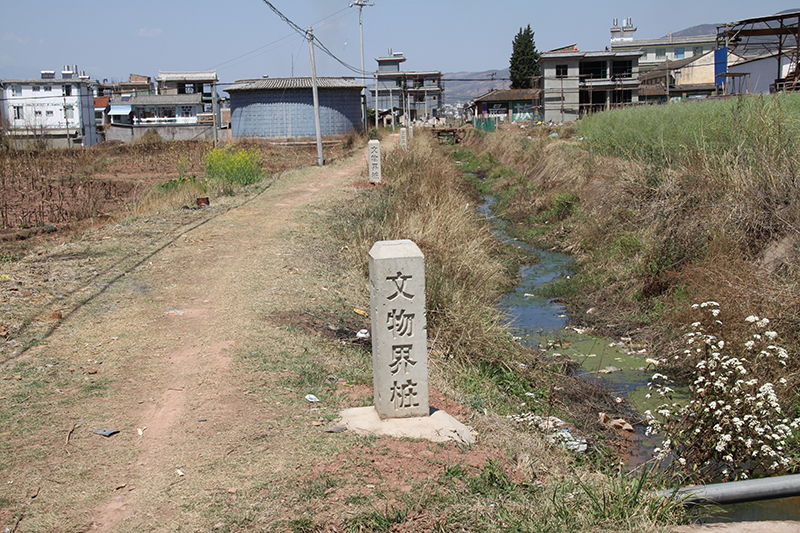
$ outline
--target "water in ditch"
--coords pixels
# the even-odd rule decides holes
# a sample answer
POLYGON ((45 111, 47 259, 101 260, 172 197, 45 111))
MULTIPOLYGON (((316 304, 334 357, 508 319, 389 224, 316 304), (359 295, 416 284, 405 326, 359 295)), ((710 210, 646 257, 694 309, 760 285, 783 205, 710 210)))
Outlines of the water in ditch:
MULTIPOLYGON (((571 274, 572 259, 569 255, 540 249, 514 239, 505 232, 506 222, 491 215, 491 206, 496 200, 488 195, 479 211, 492 222, 495 235, 504 242, 512 244, 538 256, 537 264, 521 266, 519 273, 520 280, 515 289, 500 300, 499 307, 507 317, 511 334, 521 343, 532 348, 553 345, 554 339, 559 341, 549 350, 568 355, 581 363, 584 379, 603 379, 611 388, 612 392, 627 409, 640 413, 656 409, 663 401, 656 395, 651 396, 647 384, 655 371, 647 361, 648 356, 644 348, 631 344, 629 339, 611 339, 587 335, 568 329, 569 318, 563 305, 537 294, 537 289, 547 283, 571 274)), ((787 520, 800 521, 800 497, 795 497, 722 506, 722 512, 718 515, 704 519, 705 523, 752 521, 787 520)), ((643 425, 636 425, 628 460, 630 468, 634 468, 651 459, 661 439, 657 436, 647 436, 643 425)), ((680 402, 688 397, 688 389, 678 389, 673 400, 680 402)))
POLYGON ((569 255, 541 249, 512 238, 505 231, 506 222, 496 218, 491 213, 491 206, 496 200, 488 195, 479 211, 493 223, 495 235, 504 242, 517 246, 540 258, 536 264, 521 266, 519 273, 519 282, 513 290, 501 299, 499 306, 506 316, 511 333, 521 344, 533 348, 550 345, 557 339, 557 345, 550 349, 571 357, 581 363, 586 378, 601 377, 623 402, 628 402, 636 412, 655 409, 662 403, 658 398, 650 397, 647 384, 654 372, 652 365, 648 366, 646 351, 627 339, 616 340, 583 334, 580 330, 568 329, 569 319, 563 305, 539 294, 539 288, 550 282, 570 275, 573 261, 569 255))

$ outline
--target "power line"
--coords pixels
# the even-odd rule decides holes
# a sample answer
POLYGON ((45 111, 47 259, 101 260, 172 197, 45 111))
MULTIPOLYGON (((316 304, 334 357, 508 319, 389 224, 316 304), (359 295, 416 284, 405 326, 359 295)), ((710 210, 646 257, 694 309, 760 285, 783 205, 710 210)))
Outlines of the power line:
MULTIPOLYGON (((304 39, 309 40, 308 32, 302 29, 296 24, 284 15, 267 0, 262 0, 270 9, 293 29, 298 33, 303 36, 304 39)), ((334 54, 316 37, 314 40, 317 46, 325 53, 346 68, 358 74, 361 74, 360 69, 346 63, 340 59, 334 54)))
MULTIPOLYGON (((261 54, 236 63, 225 68, 232 67, 259 56, 276 48, 264 49, 281 42, 291 37, 293 35, 289 34, 257 48, 213 66, 208 69, 209 70, 216 69, 222 65, 226 65, 232 62, 263 50, 261 54)), ((316 25, 331 19, 327 24, 321 25, 323 27, 336 20, 348 15, 350 13, 345 13, 341 16, 334 19, 332 18, 348 10, 348 8, 344 8, 313 23, 316 25)))
POLYGON ((289 19, 284 15, 267 0, 262 0, 273 12, 293 29, 307 40, 309 39, 308 32, 300 27, 289 19))
POLYGON ((233 58, 213 66, 208 69, 209 70, 215 69, 223 65, 230 63, 239 59, 247 56, 272 45, 280 42, 286 39, 292 35, 287 35, 260 47, 246 53, 233 58))

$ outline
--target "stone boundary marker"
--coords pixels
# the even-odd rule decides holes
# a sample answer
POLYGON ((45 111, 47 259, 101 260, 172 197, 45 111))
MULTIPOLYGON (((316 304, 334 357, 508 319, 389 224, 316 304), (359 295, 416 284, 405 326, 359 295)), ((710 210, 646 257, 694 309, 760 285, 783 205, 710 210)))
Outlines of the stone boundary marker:
POLYGON ((378 241, 369 252, 374 393, 375 406, 346 409, 340 413, 340 424, 357 434, 373 434, 430 440, 436 442, 455 442, 470 444, 476 442, 470 428, 443 411, 431 408, 429 404, 427 340, 425 296, 425 274, 424 255, 416 244, 409 240, 378 241))
POLYGON ((424 255, 416 244, 409 240, 378 241, 369 252, 369 264, 371 300, 373 371, 375 408, 381 419, 429 416, 429 405, 426 316, 425 311, 425 272, 424 255))
POLYGON ((400 130, 400 139, 401 147, 404 151, 408 149, 408 132, 407 128, 403 127, 400 130))
POLYGON ((370 140, 368 143, 369 167, 369 179, 371 183, 381 183, 382 179, 381 162, 381 154, 380 141, 376 140, 370 140))

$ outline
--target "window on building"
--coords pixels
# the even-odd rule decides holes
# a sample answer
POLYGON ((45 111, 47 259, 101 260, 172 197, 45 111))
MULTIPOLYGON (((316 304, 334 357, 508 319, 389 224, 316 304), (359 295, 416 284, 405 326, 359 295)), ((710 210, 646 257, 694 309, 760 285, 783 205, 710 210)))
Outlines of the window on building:
POLYGON ((15 120, 22 120, 23 118, 23 106, 13 106, 13 116, 15 120))
POLYGON ((612 66, 612 76, 615 78, 631 78, 632 74, 633 66, 633 60, 622 60, 620 61, 613 61, 612 66))
POLYGON ((12 88, 12 95, 15 96, 21 96, 22 94, 22 87, 18 85, 14 85, 12 88))
POLYGON ((561 78, 567 77, 568 75, 568 65, 566 64, 559 64, 561 65, 556 65, 555 69, 556 73, 556 77, 561 78))
POLYGON ((41 88, 41 87, 37 85, 33 85, 32 88, 33 92, 40 92, 41 88))
POLYGON ((188 118, 192 116, 192 107, 190 106, 180 106, 180 116, 186 118, 188 118))
POLYGON ((52 117, 54 116, 54 112, 51 110, 46 110, 45 115, 48 117, 52 117))
POLYGON ((52 92, 52 86, 48 85, 44 86, 44 92, 52 92))
POLYGON ((660 49, 656 49, 656 60, 665 60, 666 58, 666 49, 662 48, 658 48, 660 49))
POLYGON ((72 116, 74 115, 72 106, 66 106, 65 109, 65 118, 67 119, 71 119, 75 118, 72 116))
POLYGON ((62 92, 63 96, 71 96, 72 94, 72 85, 63 85, 62 88, 62 92))
POLYGON ((685 55, 685 49, 681 47, 679 48, 675 48, 674 51, 674 58, 677 59, 683 59, 685 55))
POLYGON ((698 56, 703 54, 703 47, 701 46, 697 46, 693 48, 693 54, 694 56, 698 56))
POLYGON ((185 84, 184 86, 184 90, 185 94, 193 94, 195 93, 195 89, 194 85, 190 84, 185 84))
POLYGON ((579 73, 581 77, 592 79, 604 79, 608 77, 608 65, 606 61, 582 61, 579 66, 579 73))

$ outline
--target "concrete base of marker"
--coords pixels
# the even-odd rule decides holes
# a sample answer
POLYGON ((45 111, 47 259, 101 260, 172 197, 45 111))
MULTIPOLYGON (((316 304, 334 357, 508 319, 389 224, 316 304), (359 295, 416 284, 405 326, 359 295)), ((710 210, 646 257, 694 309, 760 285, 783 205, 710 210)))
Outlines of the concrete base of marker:
POLYGON ((469 427, 463 424, 444 411, 431 409, 431 415, 426 417, 384 419, 380 418, 374 406, 347 409, 340 413, 341 421, 336 423, 357 434, 371 434, 404 438, 426 439, 435 442, 456 442, 470 445, 474 443, 475 439, 469 427))

